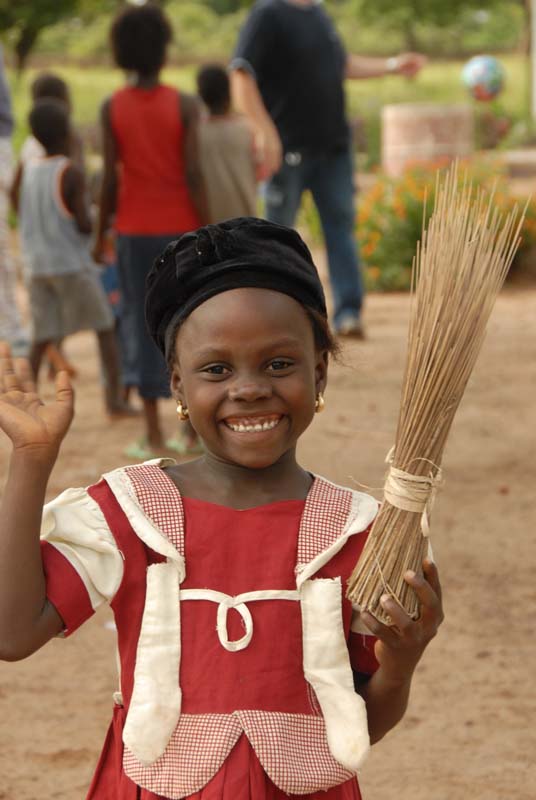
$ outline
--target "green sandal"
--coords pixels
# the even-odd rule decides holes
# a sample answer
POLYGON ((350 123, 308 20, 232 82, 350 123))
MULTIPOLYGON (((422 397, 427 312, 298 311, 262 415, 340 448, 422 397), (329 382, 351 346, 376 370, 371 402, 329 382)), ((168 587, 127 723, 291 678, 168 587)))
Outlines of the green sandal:
POLYGON ((193 456, 202 454, 204 451, 203 446, 199 440, 192 444, 187 443, 185 439, 173 437, 165 441, 165 446, 166 448, 183 456, 193 456))
POLYGON ((161 457, 163 455, 154 451, 148 444, 146 440, 140 440, 127 446, 124 451, 124 455, 129 458, 142 461, 146 461, 161 457))

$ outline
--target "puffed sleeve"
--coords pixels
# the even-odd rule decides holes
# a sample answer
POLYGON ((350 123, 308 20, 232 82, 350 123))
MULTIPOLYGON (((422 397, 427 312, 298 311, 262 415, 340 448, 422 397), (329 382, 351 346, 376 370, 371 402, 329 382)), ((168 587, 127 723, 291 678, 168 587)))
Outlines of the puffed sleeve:
POLYGON ((43 565, 46 579, 47 597, 59 613, 65 625, 64 635, 72 634, 103 602, 111 602, 121 583, 123 575, 123 557, 117 546, 100 508, 85 489, 68 489, 44 507, 41 532, 41 544, 43 565))

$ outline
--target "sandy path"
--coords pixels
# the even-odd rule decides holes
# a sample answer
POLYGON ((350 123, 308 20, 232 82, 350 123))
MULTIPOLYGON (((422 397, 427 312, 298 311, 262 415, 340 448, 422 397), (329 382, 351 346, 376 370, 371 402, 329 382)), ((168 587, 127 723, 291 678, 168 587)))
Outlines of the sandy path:
MULTIPOLYGON (((529 676, 534 675, 536 591, 534 569, 536 562, 533 501, 536 364, 536 289, 508 290, 500 297, 484 349, 455 424, 444 465, 447 483, 437 503, 433 523, 433 547, 442 572, 447 620, 418 670, 408 713, 403 723, 374 749, 362 775, 363 797, 376 800, 505 800, 532 800, 536 797, 535 732, 536 695, 529 676)), ((26 662, 0 665, 0 800, 82 800, 107 728, 115 681, 112 632, 104 627, 108 613, 98 614, 72 640, 52 642, 26 662)), ((316 419, 300 450, 304 464, 336 481, 348 484, 351 476, 374 487, 381 483, 384 455, 392 444, 405 346, 408 300, 405 296, 371 296, 368 301, 369 341, 346 348, 345 364, 332 368, 326 413, 316 419)), ((109 425, 102 414, 93 340, 85 333, 69 341, 68 352, 81 369, 77 385, 77 416, 50 483, 51 496, 65 487, 92 483, 103 471, 124 462, 121 449, 137 434, 136 422, 109 425)), ((175 423, 172 403, 165 411, 170 433, 175 423)), ((7 448, 1 441, 0 470, 5 471, 7 448)))

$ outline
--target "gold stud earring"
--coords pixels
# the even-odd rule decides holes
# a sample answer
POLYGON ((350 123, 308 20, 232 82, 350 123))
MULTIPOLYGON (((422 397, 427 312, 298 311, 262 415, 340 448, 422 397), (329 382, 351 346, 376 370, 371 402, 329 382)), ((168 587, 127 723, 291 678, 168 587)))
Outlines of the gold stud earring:
POLYGON ((324 410, 325 406, 325 401, 322 392, 318 392, 315 403, 315 413, 320 413, 324 410))
POLYGON ((177 404, 177 409, 176 407, 177 414, 180 420, 184 421, 189 419, 189 412, 187 408, 183 406, 181 401, 178 401, 177 404))

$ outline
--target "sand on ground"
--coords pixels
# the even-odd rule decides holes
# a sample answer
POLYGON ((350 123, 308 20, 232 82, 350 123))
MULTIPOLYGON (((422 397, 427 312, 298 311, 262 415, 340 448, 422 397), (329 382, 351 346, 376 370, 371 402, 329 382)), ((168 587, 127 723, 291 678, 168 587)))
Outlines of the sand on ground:
MULTIPOLYGON (((536 591, 535 515, 533 506, 535 430, 536 346, 536 289, 505 289, 496 306, 484 348, 456 420, 444 462, 446 482, 433 513, 433 546, 444 586, 445 623, 417 669, 409 709, 403 722, 374 748, 360 776, 364 800, 535 800, 536 696, 534 690, 536 591)), ((99 613, 69 640, 54 640, 25 662, 0 664, 0 800, 83 800, 109 721, 116 682, 113 633, 108 610, 99 613)), ((386 454, 393 441, 404 358, 409 303, 406 295, 369 296, 367 306, 368 341, 346 346, 343 365, 332 366, 325 413, 316 418, 300 447, 303 465, 345 485, 357 481, 372 486, 381 486, 386 454)), ((125 463, 123 448, 140 434, 138 421, 110 424, 103 413, 94 338, 86 333, 72 337, 66 351, 80 370, 76 385, 76 417, 50 481, 50 498, 68 486, 89 485, 108 469, 125 463)), ((165 404, 165 423, 170 434, 177 424, 172 402, 165 404)), ((9 451, 4 437, 0 445, 0 471, 4 475, 9 451)))

